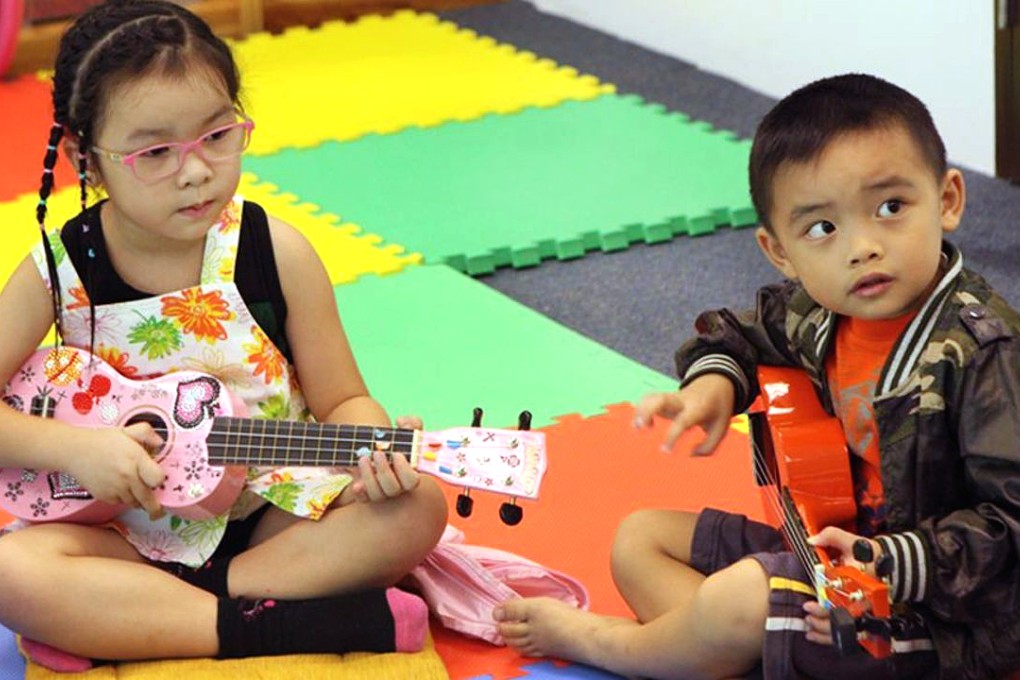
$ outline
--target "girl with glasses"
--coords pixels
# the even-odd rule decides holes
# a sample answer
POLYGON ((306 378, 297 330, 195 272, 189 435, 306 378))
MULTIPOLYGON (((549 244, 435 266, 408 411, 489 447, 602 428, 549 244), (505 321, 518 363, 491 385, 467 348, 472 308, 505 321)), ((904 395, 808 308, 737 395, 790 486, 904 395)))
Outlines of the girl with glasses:
MULTIPOLYGON (((54 122, 48 142, 37 214, 43 242, 22 262, 0 297, 0 383, 10 384, 54 324, 64 344, 82 349, 128 377, 149 378, 188 368, 216 376, 253 417, 391 426, 385 410, 370 396, 348 344, 324 267, 302 234, 237 195, 243 153, 256 127, 241 107, 239 75, 229 48, 194 14, 165 0, 110 0, 83 14, 62 38, 53 81, 54 122), (80 173, 81 212, 58 232, 46 233, 44 219, 60 148, 80 173), (103 189, 107 198, 87 206, 88 187, 103 189)), ((154 494, 166 475, 149 454, 165 443, 149 422, 87 428, 31 415, 12 401, 0 404, 0 467, 63 471, 94 499, 129 507, 108 524, 23 523, 0 538, 0 622, 21 634, 31 655, 52 667, 81 668, 96 660, 269 655, 299 652, 416 651, 423 646, 428 616, 423 600, 393 587, 434 547, 445 525, 446 505, 435 483, 418 475, 403 457, 365 456, 354 470, 250 467, 240 496, 229 510, 207 520, 184 519, 164 512, 154 494)), ((399 425, 420 428, 418 419, 406 418, 399 425)))

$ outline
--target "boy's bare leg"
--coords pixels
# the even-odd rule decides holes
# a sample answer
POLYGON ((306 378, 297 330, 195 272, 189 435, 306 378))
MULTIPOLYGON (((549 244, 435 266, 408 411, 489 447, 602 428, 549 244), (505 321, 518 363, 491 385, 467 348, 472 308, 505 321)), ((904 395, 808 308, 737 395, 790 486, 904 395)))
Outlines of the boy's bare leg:
POLYGON ((703 580, 687 606, 678 606, 645 623, 614 617, 606 617, 576 609, 557 600, 541 598, 508 601, 497 610, 501 632, 509 645, 530 656, 552 656, 585 663, 623 675, 656 678, 729 678, 746 673, 759 663, 769 594, 766 574, 755 560, 743 560, 703 580))
POLYGON ((617 588, 640 622, 648 622, 675 608, 688 606, 692 597, 706 577, 689 566, 691 559, 691 544, 698 514, 678 511, 649 509, 637 511, 624 519, 618 527, 611 555, 612 574, 617 588))

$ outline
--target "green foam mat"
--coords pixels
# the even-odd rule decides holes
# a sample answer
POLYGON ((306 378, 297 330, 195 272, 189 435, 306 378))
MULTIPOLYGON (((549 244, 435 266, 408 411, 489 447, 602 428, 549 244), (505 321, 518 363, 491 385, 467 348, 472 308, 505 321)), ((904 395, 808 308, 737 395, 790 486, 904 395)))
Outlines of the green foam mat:
POLYGON ((364 276, 356 282, 335 287, 338 306, 358 363, 372 393, 393 416, 408 414, 422 415, 427 430, 469 425, 474 406, 485 410, 485 423, 494 427, 515 427, 520 410, 531 410, 535 429, 554 423, 554 417, 574 413, 587 416, 602 413, 606 404, 635 400, 650 391, 677 389, 677 380, 643 366, 559 324, 445 265, 413 266, 394 276, 364 276))
POLYGON ((637 242, 656 243, 683 234, 706 234, 725 224, 745 226, 756 222, 745 177, 750 143, 633 96, 606 95, 590 101, 568 102, 552 108, 532 108, 512 115, 490 115, 471 122, 456 122, 429 128, 410 128, 391 135, 371 135, 347 142, 329 142, 312 149, 290 149, 270 156, 247 158, 244 165, 258 177, 410 251, 423 253, 427 263, 445 263, 471 274, 487 273, 504 266, 532 266, 547 258, 570 259, 595 249, 618 250, 637 242))

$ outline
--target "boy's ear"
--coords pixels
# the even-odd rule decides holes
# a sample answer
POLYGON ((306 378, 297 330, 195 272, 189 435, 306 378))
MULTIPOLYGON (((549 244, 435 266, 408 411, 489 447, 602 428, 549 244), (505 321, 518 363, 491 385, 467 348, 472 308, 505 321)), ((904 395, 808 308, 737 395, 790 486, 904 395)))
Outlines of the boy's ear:
POLYGON ((764 226, 759 226, 756 230, 755 234, 758 245, 769 261, 787 278, 792 280, 797 279, 797 272, 789 260, 782 245, 772 232, 764 226))
POLYGON ((941 187, 941 224, 943 232, 952 232, 959 226, 966 203, 966 190, 963 175, 958 169, 952 168, 947 171, 941 187))

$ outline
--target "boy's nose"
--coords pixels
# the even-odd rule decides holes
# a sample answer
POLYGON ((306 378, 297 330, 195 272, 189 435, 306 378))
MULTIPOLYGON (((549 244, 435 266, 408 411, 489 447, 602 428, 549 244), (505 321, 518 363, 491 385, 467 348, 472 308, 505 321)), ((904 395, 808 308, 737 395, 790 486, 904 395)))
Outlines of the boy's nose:
POLYGON ((880 240, 867 230, 857 230, 850 242, 848 257, 850 266, 857 266, 882 257, 883 249, 880 240))

